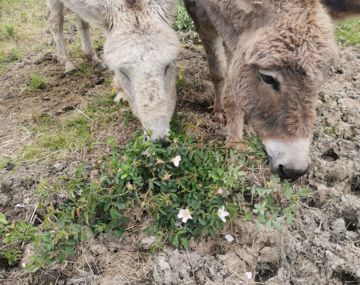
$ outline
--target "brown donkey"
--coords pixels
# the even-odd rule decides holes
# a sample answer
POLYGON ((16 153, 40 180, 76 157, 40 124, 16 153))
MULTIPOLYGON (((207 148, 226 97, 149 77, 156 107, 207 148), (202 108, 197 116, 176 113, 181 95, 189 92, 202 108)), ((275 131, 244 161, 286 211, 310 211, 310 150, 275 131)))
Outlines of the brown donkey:
POLYGON ((228 134, 227 141, 230 146, 242 140, 244 116, 260 136, 268 154, 272 170, 278 173, 282 178, 295 180, 307 171, 309 164, 309 148, 316 116, 316 103, 320 84, 337 55, 337 49, 331 20, 319 0, 204 0, 185 0, 186 7, 194 22, 202 40, 207 54, 210 72, 215 88, 215 115, 221 119, 221 110, 225 110, 228 134))

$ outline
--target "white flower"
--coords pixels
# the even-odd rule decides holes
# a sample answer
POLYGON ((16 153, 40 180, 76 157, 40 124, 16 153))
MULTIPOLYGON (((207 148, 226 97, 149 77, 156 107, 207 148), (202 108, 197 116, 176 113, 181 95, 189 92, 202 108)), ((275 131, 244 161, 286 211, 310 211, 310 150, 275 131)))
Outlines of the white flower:
POLYGON ((251 280, 253 275, 252 272, 246 272, 245 275, 248 280, 251 280))
POLYGON ((226 240, 230 243, 234 241, 234 237, 230 234, 226 234, 225 237, 226 240))
POLYGON ((224 206, 222 206, 218 211, 218 217, 225 223, 226 223, 226 219, 225 219, 228 215, 229 217, 229 212, 227 211, 226 210, 224 206))
POLYGON ((179 156, 177 156, 170 161, 175 165, 173 166, 178 167, 180 163, 181 159, 181 156, 177 155, 179 156))
POLYGON ((224 193, 224 189, 223 188, 218 188, 217 193, 217 194, 222 195, 224 193))
POLYGON ((189 209, 180 209, 179 213, 178 214, 178 218, 183 220, 181 221, 184 223, 185 223, 190 219, 192 219, 191 213, 189 209))

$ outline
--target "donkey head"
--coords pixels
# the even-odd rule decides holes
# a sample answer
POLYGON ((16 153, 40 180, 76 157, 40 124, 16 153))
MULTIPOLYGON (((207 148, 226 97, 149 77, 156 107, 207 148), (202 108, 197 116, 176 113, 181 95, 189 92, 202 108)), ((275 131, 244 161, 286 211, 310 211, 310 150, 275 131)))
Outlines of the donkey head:
POLYGON ((125 4, 117 14, 108 33, 104 51, 105 60, 115 74, 115 82, 122 90, 134 114, 141 122, 144 129, 150 133, 152 141, 161 141, 166 139, 170 129, 170 122, 175 108, 176 96, 175 84, 176 80, 176 69, 175 62, 180 45, 176 34, 171 25, 177 2, 173 0, 123 0, 125 4))
POLYGON ((309 164, 309 148, 316 119, 316 103, 320 84, 334 59, 337 51, 330 20, 320 7, 316 7, 317 13, 301 7, 296 9, 290 9, 278 19, 250 34, 244 35, 234 56, 230 69, 232 88, 240 107, 244 112, 249 122, 259 134, 266 149, 270 162, 273 171, 278 172, 282 178, 295 180, 307 171, 309 164))

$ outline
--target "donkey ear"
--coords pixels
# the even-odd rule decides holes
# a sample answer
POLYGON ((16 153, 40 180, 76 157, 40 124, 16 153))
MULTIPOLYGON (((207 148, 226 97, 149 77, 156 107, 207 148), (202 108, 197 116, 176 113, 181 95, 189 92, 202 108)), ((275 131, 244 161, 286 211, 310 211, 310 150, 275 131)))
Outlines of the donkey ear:
POLYGON ((175 19, 176 15, 176 9, 178 1, 176 0, 160 0, 158 1, 157 2, 157 13, 164 21, 170 25, 172 24, 175 19))

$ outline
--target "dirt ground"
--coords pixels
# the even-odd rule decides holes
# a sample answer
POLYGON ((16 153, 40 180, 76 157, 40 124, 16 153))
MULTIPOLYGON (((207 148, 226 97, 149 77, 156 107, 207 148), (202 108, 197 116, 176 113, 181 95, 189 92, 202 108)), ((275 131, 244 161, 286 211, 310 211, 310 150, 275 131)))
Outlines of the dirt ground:
MULTIPOLYGON (((4 261, 0 259, 0 284, 99 284, 103 285, 120 284, 314 284, 360 284, 360 49, 347 48, 340 51, 340 58, 332 69, 319 96, 318 123, 311 151, 313 166, 309 174, 298 182, 309 187, 312 191, 308 199, 299 205, 292 225, 283 224, 283 230, 259 229, 254 221, 245 222, 240 218, 235 226, 226 228, 222 234, 230 234, 236 239, 230 243, 222 235, 215 239, 192 241, 188 252, 168 247, 152 256, 148 250, 149 238, 137 231, 128 233, 119 241, 102 236, 83 247, 77 259, 61 266, 55 265, 47 270, 31 274, 22 272, 20 265, 10 268, 6 266, 4 261)), ((28 54, 19 62, 14 63, 0 78, 0 151, 2 155, 11 157, 35 136, 29 129, 40 114, 60 119, 70 113, 76 113, 85 105, 95 101, 98 94, 111 91, 109 84, 111 73, 82 73, 69 77, 63 77, 63 67, 50 52, 33 52, 28 54), (44 90, 32 92, 27 89, 28 75, 35 70, 45 75, 51 83, 44 90)), ((100 145, 88 152, 72 154, 65 159, 49 160, 44 157, 38 160, 24 161, 15 165, 9 163, 0 173, 0 211, 13 218, 30 218, 34 208, 34 192, 39 181, 45 179, 51 181, 63 174, 71 175, 78 164, 85 161, 89 164, 107 154, 107 148, 100 145)), ((191 88, 182 88, 179 92, 178 113, 200 123, 209 135, 220 136, 221 126, 211 121, 211 103, 212 89, 207 72, 205 55, 201 49, 190 45, 182 51, 178 64, 191 88)), ((115 136, 120 143, 126 143, 138 125, 135 121, 125 127, 124 119, 120 116, 101 128, 94 130, 92 135, 99 140, 109 135, 115 136)), ((82 59, 78 58, 76 63, 81 63, 82 59)))

